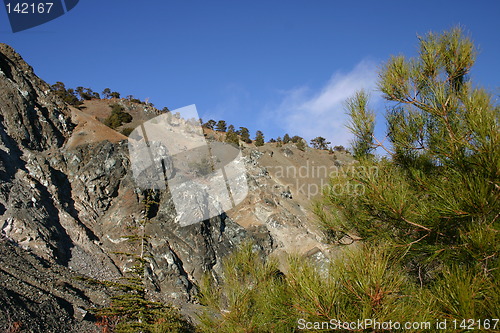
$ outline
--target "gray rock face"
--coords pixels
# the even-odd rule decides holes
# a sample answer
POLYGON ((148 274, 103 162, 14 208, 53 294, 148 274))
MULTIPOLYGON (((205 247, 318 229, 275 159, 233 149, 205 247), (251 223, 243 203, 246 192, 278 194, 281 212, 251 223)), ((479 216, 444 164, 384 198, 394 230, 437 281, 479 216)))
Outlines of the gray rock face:
POLYGON ((67 233, 61 223, 60 211, 57 206, 59 194, 52 181, 60 172, 49 163, 51 153, 60 149, 71 132, 72 126, 66 106, 55 99, 50 92, 49 86, 34 75, 32 69, 9 46, 2 44, 0 48, 0 193, 1 230, 4 236, 12 239, 21 245, 31 247, 44 256, 53 258, 63 262, 68 259, 68 248, 71 242, 67 233))
POLYGON ((110 296, 105 289, 81 280, 77 280, 74 272, 63 266, 43 259, 3 239, 0 243, 0 279, 2 283, 0 289, 0 331, 7 332, 97 332, 95 324, 90 321, 91 316, 86 309, 99 304, 104 305, 110 296), (17 327, 22 331, 15 331, 17 327))
MULTIPOLYGON (((16 143, 25 148, 37 151, 43 151, 48 149, 61 147, 71 131, 72 127, 67 107, 50 93, 50 87, 33 73, 33 69, 10 47, 4 44, 0 44, 0 92, 0 106, 2 110, 2 126, 0 130, 3 145, 2 150, 9 149, 12 144, 16 143)), ((11 152, 16 153, 16 149, 11 152)))
MULTIPOLYGON (((3 241, 11 250, 7 256, 2 249, 0 256, 7 266, 14 262, 20 271, 27 255, 65 270, 65 274, 83 275, 102 280, 119 278, 130 264, 129 258, 118 253, 137 251, 137 245, 130 244, 124 236, 132 234, 131 227, 144 217, 143 194, 136 191, 131 172, 126 142, 112 143, 106 141, 69 148, 65 144, 71 137, 75 125, 71 119, 71 109, 51 93, 49 86, 35 75, 32 70, 13 49, 2 43, 0 49, 0 231, 3 241)), ((219 271, 222 257, 231 251, 246 235, 246 231, 224 215, 186 227, 180 227, 174 220, 175 214, 170 194, 157 192, 157 204, 146 231, 150 238, 148 252, 152 255, 148 271, 150 285, 149 289, 153 297, 181 304, 191 299, 196 289, 195 282, 207 270, 219 271)), ((28 279, 34 279, 37 284, 42 282, 34 271, 31 277, 20 274, 16 277, 23 286, 14 291, 10 289, 13 282, 10 272, 2 268, 0 276, 0 323, 7 323, 0 330, 6 329, 10 318, 29 318, 29 326, 39 328, 32 330, 47 332, 68 326, 77 321, 86 320, 84 309, 99 304, 96 300, 83 295, 73 298, 58 292, 57 286, 46 291, 48 301, 40 301, 35 285, 28 279), (36 304, 44 304, 55 309, 54 317, 47 318, 50 314, 35 311, 36 304), (26 293, 19 294, 19 290, 24 288, 26 293), (80 311, 72 308, 80 304, 80 311), (59 326, 52 321, 64 322, 59 326)))

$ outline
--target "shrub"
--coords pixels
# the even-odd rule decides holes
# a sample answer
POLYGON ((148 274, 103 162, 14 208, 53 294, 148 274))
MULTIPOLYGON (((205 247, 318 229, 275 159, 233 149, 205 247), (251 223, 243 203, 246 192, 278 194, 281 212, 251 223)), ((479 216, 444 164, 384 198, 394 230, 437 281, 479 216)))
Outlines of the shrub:
POLYGON ((305 141, 302 139, 301 139, 296 142, 296 146, 299 150, 304 151, 305 151, 306 145, 305 141))
POLYGON ((110 116, 103 121, 103 123, 107 126, 112 128, 115 129, 119 127, 124 123, 129 123, 133 120, 132 116, 128 113, 123 111, 126 110, 121 106, 117 104, 113 104, 111 105, 110 105, 112 112, 110 116))

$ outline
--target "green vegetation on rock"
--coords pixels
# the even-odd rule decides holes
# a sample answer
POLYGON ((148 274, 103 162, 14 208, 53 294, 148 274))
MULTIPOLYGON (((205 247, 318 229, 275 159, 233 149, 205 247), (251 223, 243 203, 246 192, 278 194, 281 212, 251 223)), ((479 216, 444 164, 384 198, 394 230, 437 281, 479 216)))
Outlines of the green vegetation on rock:
MULTIPOLYGON (((315 210, 327 240, 340 251, 328 266, 319 266, 302 258, 290 258, 284 274, 278 270, 276 262, 263 259, 256 246, 246 245, 225 261, 222 277, 219 285, 208 276, 202 285, 200 299, 207 309, 201 317, 201 330, 208 332, 263 332, 294 332, 303 322, 328 322, 332 319, 348 322, 369 319, 381 322, 428 322, 432 325, 404 331, 434 331, 436 321, 489 320, 500 317, 500 261, 500 108, 491 94, 471 83, 468 75, 475 60, 476 51, 472 42, 458 28, 440 34, 429 34, 419 39, 419 56, 411 59, 401 56, 391 58, 381 70, 379 86, 388 104, 388 137, 392 146, 386 148, 387 157, 379 158, 374 155, 374 149, 382 146, 373 136, 374 112, 368 108, 369 97, 362 91, 347 101, 346 108, 351 120, 349 126, 355 136, 352 149, 358 161, 354 168, 344 175, 332 179, 322 198, 315 202, 315 210)), ((383 331, 368 327, 366 331, 383 331)), ((291 140, 286 134, 283 143, 291 140)), ((336 146, 335 150, 342 151, 344 147, 336 146)))
POLYGON ((128 113, 124 111, 124 107, 118 104, 113 104, 109 106, 111 107, 112 111, 111 115, 102 122, 106 125, 114 129, 115 129, 123 125, 123 123, 130 123, 132 120, 132 116, 128 113))
POLYGON ((144 217, 132 230, 134 234, 123 236, 133 243, 137 251, 130 253, 119 253, 132 259, 133 265, 125 275, 120 282, 105 281, 101 283, 115 290, 110 306, 92 310, 99 319, 98 324, 105 332, 128 333, 141 332, 145 333, 166 332, 189 332, 193 329, 180 315, 176 309, 168 305, 149 299, 145 284, 146 276, 146 265, 148 265, 148 246, 149 238, 146 232, 146 228, 150 222, 149 216, 154 206, 159 204, 156 200, 154 191, 150 190, 144 193, 144 217))

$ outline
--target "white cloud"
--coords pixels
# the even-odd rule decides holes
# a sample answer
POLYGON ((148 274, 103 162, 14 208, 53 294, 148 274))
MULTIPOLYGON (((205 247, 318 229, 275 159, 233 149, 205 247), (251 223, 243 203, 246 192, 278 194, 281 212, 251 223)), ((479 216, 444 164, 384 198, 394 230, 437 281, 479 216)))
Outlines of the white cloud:
POLYGON ((372 97, 377 98, 375 92, 377 76, 377 68, 374 62, 363 60, 353 70, 347 73, 336 72, 320 91, 312 92, 306 86, 290 91, 285 92, 285 96, 278 108, 279 117, 275 117, 289 134, 302 136, 308 140, 318 136, 323 136, 334 145, 341 145, 348 146, 352 136, 346 127, 347 119, 344 108, 343 103, 357 91, 363 89, 371 93, 372 97))

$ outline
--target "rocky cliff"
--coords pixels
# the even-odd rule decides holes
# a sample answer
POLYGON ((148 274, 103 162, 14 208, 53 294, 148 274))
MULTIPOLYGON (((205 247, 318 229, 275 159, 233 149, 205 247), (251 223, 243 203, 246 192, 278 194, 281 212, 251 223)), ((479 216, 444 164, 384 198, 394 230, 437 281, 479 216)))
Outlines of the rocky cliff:
MULTIPOLYGON (((88 332, 96 328, 86 309, 106 304, 110 297, 105 289, 75 278, 88 277, 100 280, 118 279, 130 264, 130 258, 119 253, 135 251, 126 236, 136 222, 144 217, 144 193, 136 189, 132 175, 125 137, 103 125, 92 115, 70 107, 60 100, 11 47, 0 43, 0 262, 0 331, 19 325, 27 332, 88 332)), ((329 256, 328 250, 311 221, 304 195, 292 191, 270 168, 276 160, 288 164, 286 157, 294 152, 305 161, 308 157, 292 147, 287 151, 274 147, 257 149, 248 147, 244 149, 248 173, 250 194, 244 203, 232 211, 184 228, 176 224, 172 199, 168 191, 155 191, 155 208, 151 214, 147 232, 150 237, 149 246, 148 289, 152 298, 176 304, 186 310, 194 301, 196 285, 203 273, 219 274, 222 259, 246 238, 252 238, 266 254, 280 257, 291 252, 315 256, 322 260, 329 256)), ((326 154, 323 158, 328 163, 334 163, 326 154)))

